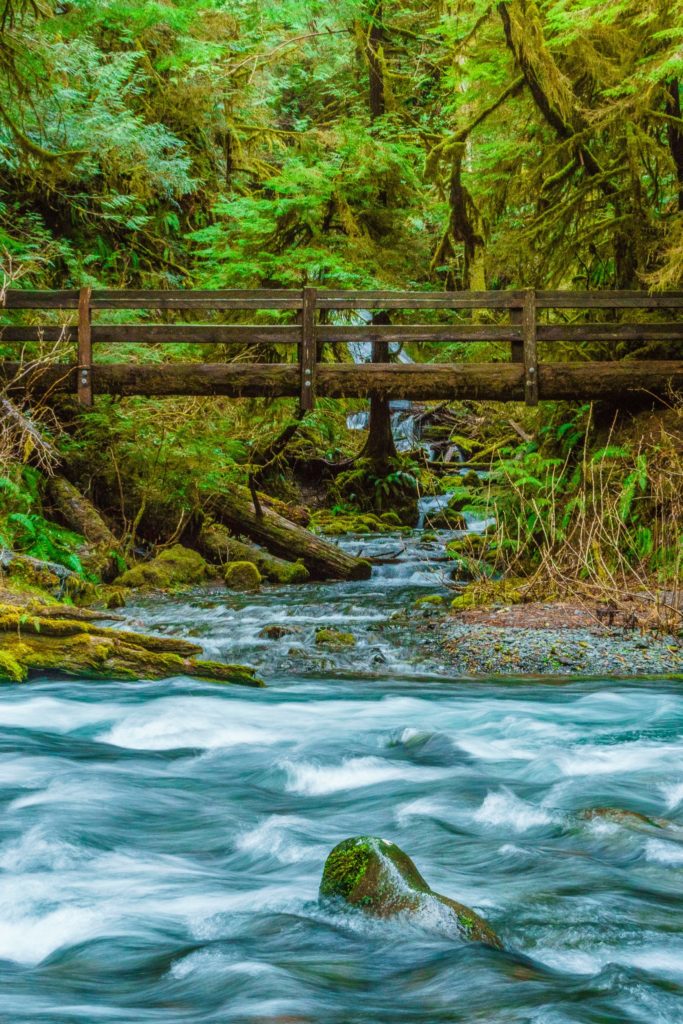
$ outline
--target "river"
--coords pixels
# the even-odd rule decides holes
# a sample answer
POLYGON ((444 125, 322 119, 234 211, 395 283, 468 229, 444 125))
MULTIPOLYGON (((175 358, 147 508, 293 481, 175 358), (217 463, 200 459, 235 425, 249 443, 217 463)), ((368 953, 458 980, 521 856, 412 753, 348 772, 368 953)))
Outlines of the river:
POLYGON ((309 1022, 546 1024, 683 1021, 683 829, 580 816, 587 807, 610 806, 683 822, 683 694, 675 683, 457 681, 439 661, 425 660, 408 627, 391 618, 444 581, 430 543, 393 536, 345 542, 396 556, 364 583, 274 588, 254 597, 205 592, 130 608, 131 624, 198 637, 210 655, 255 663, 268 682, 267 691, 215 686, 180 679, 154 684, 41 682, 0 692, 0 782, 3 810, 0 826, 0 1020, 5 1024, 309 1022), (379 834, 403 846, 435 889, 475 907, 501 935, 507 951, 462 945, 409 922, 376 922, 323 909, 316 901, 324 857, 340 839, 363 833, 379 834), (341 654, 316 649, 312 633, 322 623, 354 631, 358 646, 341 654), (258 637, 262 627, 277 622, 296 631, 276 641, 258 637))

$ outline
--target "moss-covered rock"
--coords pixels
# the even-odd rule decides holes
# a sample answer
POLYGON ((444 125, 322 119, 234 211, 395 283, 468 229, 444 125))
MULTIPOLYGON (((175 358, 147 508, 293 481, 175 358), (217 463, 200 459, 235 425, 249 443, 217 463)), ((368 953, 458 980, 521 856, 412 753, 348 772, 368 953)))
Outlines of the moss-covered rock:
POLYGON ((439 594, 432 594, 430 595, 425 595, 415 600, 414 605, 415 608, 424 608, 444 606, 445 600, 443 596, 439 594))
POLYGON ((244 592, 257 592, 260 588, 262 581, 262 577, 258 569, 252 562, 246 561, 229 562, 224 568, 224 579, 227 587, 233 590, 244 592))
POLYGON ((121 575, 114 583, 118 587, 159 589, 166 590, 199 585, 207 580, 211 573, 206 561, 199 553, 179 544, 160 552, 152 561, 138 563, 121 575))
POLYGON ((620 808, 610 807, 597 807, 584 810, 579 813, 580 818, 590 821, 602 821, 637 830, 658 829, 665 829, 671 827, 671 822, 667 819, 645 815, 641 813, 620 808))
POLYGON ((27 679, 28 673, 27 669, 7 650, 0 650, 0 682, 12 682, 19 683, 23 682, 27 679))
POLYGON ((340 648, 355 646, 356 640, 352 633, 329 628, 317 628, 315 635, 315 641, 316 645, 340 648))
POLYGON ((359 512, 347 511, 339 513, 334 513, 328 510, 323 510, 315 513, 311 521, 312 528, 318 533, 329 536, 338 536, 349 533, 362 534, 382 534, 408 530, 395 512, 387 512, 380 515, 369 512, 359 512))
POLYGON ((203 524, 198 537, 198 545, 203 554, 211 561, 222 566, 229 562, 250 562, 254 564, 265 579, 276 584, 294 584, 306 582, 310 575, 302 560, 292 562, 276 557, 258 546, 235 538, 226 527, 221 524, 206 520, 203 524))
POLYGON ((264 685, 251 668, 239 665, 230 665, 202 660, 202 648, 185 640, 171 637, 140 634, 101 626, 96 621, 68 618, 62 613, 77 612, 63 608, 45 608, 40 610, 4 605, 0 607, 0 680, 7 682, 21 682, 31 675, 56 673, 84 679, 108 679, 134 681, 141 679, 162 679, 181 674, 207 680, 259 687, 264 685))
POLYGON ((503 945, 487 923, 471 909, 449 898, 433 891, 421 875, 412 860, 396 845, 379 837, 361 836, 345 840, 333 849, 325 863, 319 894, 322 901, 338 901, 376 917, 385 918, 408 914, 417 923, 446 932, 453 937, 467 941, 482 942, 500 949, 503 945))
POLYGON ((278 623, 266 625, 258 634, 259 638, 266 639, 276 640, 296 634, 301 631, 296 627, 288 626, 278 623))

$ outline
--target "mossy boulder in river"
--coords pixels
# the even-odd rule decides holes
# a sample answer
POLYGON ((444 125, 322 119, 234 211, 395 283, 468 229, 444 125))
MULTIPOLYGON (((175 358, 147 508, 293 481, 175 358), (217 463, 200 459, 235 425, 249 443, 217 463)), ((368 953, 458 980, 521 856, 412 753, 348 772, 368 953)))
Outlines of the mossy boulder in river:
POLYGON ((316 629, 315 638, 316 645, 325 646, 336 648, 351 647, 356 645, 356 639, 352 633, 329 628, 320 628, 316 629))
POLYGON ((224 579, 227 587, 233 590, 245 592, 255 592, 259 590, 262 582, 262 577, 258 569, 252 562, 246 561, 236 561, 227 563, 224 569, 224 579))
POLYGON ((115 585, 132 588, 169 589, 198 585, 204 582, 210 575, 209 566, 200 554, 177 543, 176 545, 163 551, 151 561, 139 563, 121 575, 115 585))
POLYGON ((321 900, 341 901, 374 917, 387 918, 406 915, 430 930, 446 931, 450 936, 466 941, 481 942, 497 948, 503 948, 500 939, 485 921, 471 909, 447 897, 434 892, 421 875, 412 860, 396 845, 379 837, 361 836, 345 840, 333 849, 325 864, 319 893, 321 900))

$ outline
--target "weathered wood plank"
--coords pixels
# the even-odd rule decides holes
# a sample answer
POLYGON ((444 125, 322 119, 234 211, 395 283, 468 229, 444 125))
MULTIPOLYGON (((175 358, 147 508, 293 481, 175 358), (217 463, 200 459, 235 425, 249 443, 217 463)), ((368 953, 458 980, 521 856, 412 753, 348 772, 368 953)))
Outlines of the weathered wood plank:
POLYGON ((683 292, 670 292, 653 294, 643 291, 569 291, 559 290, 555 291, 539 290, 537 294, 537 308, 651 308, 683 308, 683 292))
POLYGON ((78 311, 78 373, 77 396, 81 405, 88 407, 93 405, 92 374, 92 347, 91 324, 91 302, 92 290, 89 286, 80 289, 78 311))
POLYGON ((535 291, 530 289, 525 292, 522 314, 523 355, 525 370, 525 400, 527 405, 536 406, 539 400, 538 383, 538 368, 536 322, 535 291))
POLYGON ((661 340, 683 340, 683 321, 668 323, 608 323, 553 325, 537 325, 537 340, 542 341, 607 341, 656 339, 661 340))
POLYGON ((68 342, 77 340, 78 332, 77 326, 43 326, 32 325, 28 326, 0 326, 0 341, 8 343, 21 342, 56 342, 62 340, 68 342))
MULTIPOLYGON (((452 364, 317 364, 317 394, 332 397, 369 397, 379 395, 391 398, 411 398, 415 400, 477 398, 499 401, 524 401, 524 365, 509 363, 459 363, 452 364)), ((95 393, 157 396, 180 395, 247 397, 256 396, 299 396, 300 370, 297 364, 229 364, 172 363, 160 365, 101 364, 92 367, 95 393)), ((540 364, 539 369, 539 398, 577 400, 605 398, 626 402, 639 390, 664 396, 670 387, 683 390, 683 361, 631 361, 540 364)), ((33 387, 37 392, 74 390, 76 382, 76 368, 60 365, 37 369, 33 377, 33 387)), ((0 363, 0 378, 10 381, 20 369, 20 363, 0 363)))
POLYGON ((14 289, 6 291, 4 306, 9 309, 25 309, 78 308, 79 296, 79 290, 31 290, 14 289))
POLYGON ((519 291, 449 292, 419 292, 328 290, 319 290, 318 295, 318 306, 322 309, 448 309, 506 309, 522 305, 523 293, 519 291))
POLYGON ((238 310, 261 309, 300 309, 302 302, 301 292, 282 289, 234 290, 98 290, 93 293, 92 305, 94 309, 197 309, 220 310, 234 309, 238 310))
POLYGON ((359 326, 339 326, 325 325, 317 328, 317 337, 322 342, 355 342, 374 341, 390 343, 418 343, 481 342, 522 340, 521 328, 508 325, 469 325, 465 324, 451 325, 377 325, 370 324, 359 326))
POLYGON ((179 325, 142 324, 138 325, 100 325, 93 325, 92 331, 93 341, 98 343, 181 344, 297 344, 301 338, 301 329, 295 325, 272 326, 254 325, 209 325, 205 324, 179 325))
POLYGON ((315 405, 316 347, 316 289, 307 287, 303 289, 303 300, 301 326, 300 366, 300 409, 303 414, 312 410, 315 405))

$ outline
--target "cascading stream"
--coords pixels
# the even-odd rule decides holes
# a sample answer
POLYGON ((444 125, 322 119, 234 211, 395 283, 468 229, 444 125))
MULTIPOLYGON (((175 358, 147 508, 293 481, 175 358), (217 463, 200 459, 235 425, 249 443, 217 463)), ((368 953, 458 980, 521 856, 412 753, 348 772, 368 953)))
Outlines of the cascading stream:
POLYGON ((544 683, 454 680, 437 655, 428 661, 415 640, 415 619, 402 617, 417 596, 444 591, 443 544, 397 533, 379 538, 346 537, 342 545, 384 559, 367 582, 272 588, 251 596, 212 591, 146 602, 128 610, 130 625, 196 637, 211 656, 258 664, 270 688, 256 692, 177 679, 164 683, 77 683, 57 679, 4 688, 0 694, 0 971, 3 1021, 14 1024, 91 1024, 95 1021, 195 1024, 294 1020, 383 1024, 486 1020, 502 1024, 595 1024, 681 1020, 683 984, 680 875, 683 868, 683 697, 676 683, 544 683), (506 952, 455 942, 429 921, 371 920, 317 905, 317 888, 326 854, 343 838, 363 833, 386 837, 407 851, 436 890, 470 905, 489 920, 508 948, 506 952), (337 652, 314 643, 320 625, 351 631, 357 646, 337 652), (663 828, 638 818, 586 816, 586 808, 611 806, 669 820, 663 828), (293 630, 275 641, 258 635, 273 622, 293 630))

